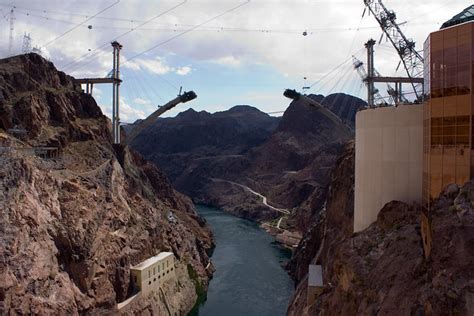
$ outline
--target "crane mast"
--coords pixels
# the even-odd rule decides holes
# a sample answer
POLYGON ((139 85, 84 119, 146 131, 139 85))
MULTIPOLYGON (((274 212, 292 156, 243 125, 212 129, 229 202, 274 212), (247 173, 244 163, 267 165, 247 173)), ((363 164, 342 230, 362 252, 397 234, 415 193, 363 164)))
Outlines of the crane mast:
MULTIPOLYGON (((386 36, 390 41, 396 50, 406 71, 409 78, 420 78, 423 74, 423 67, 424 61, 422 56, 415 50, 415 42, 404 35, 396 21, 396 15, 394 11, 388 10, 382 2, 382 0, 364 0, 364 3, 369 10, 374 16, 386 36)), ((420 100, 423 94, 423 84, 411 82, 416 98, 420 100)))
MULTIPOLYGON (((366 86, 368 85, 367 79, 368 75, 363 62, 354 56, 353 56, 353 65, 356 70, 366 86)), ((388 83, 387 84, 387 93, 389 94, 392 104, 396 104, 400 102, 408 102, 408 100, 388 83)), ((373 95, 374 102, 379 101, 383 103, 384 99, 377 88, 372 91, 373 95)), ((374 68, 374 74, 379 77, 382 75, 374 68)))

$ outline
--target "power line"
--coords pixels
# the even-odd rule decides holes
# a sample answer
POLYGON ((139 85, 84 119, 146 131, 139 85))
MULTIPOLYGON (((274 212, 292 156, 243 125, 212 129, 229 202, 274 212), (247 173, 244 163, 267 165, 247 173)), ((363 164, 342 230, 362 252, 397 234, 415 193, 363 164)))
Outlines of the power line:
MULTIPOLYGON (((117 37, 114 39, 117 40, 134 31, 139 28, 156 19, 174 10, 183 5, 188 1, 186 0, 183 1, 174 6, 164 11, 145 21, 136 27, 133 28, 121 34, 117 37)), ((107 42, 96 48, 90 52, 83 55, 64 65, 63 66, 63 67, 67 67, 72 64, 73 64, 82 59, 88 55, 93 53, 99 49, 109 44, 109 42, 107 42)))
POLYGON ((157 48, 158 47, 170 42, 175 39, 195 30, 195 29, 212 21, 227 14, 236 10, 250 3, 250 0, 247 0, 247 1, 229 9, 205 21, 186 30, 157 44, 135 55, 128 59, 125 63, 129 62, 134 59, 144 54, 157 48))
POLYGON ((95 14, 88 18, 84 20, 84 21, 70 29, 58 36, 52 40, 43 45, 43 47, 46 47, 52 43, 66 35, 76 29, 80 26, 89 21, 98 15, 106 11, 112 7, 116 5, 120 2, 120 0, 116 0, 117 1, 101 10, 95 14))

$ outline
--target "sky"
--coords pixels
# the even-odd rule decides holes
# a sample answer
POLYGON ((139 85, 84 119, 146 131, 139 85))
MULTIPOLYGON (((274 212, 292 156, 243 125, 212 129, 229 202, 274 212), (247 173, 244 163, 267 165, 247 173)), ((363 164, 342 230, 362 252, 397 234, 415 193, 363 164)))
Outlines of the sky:
MULTIPOLYGON (((116 40, 122 43, 120 76, 123 82, 120 88, 121 122, 131 122, 151 114, 157 107, 176 97, 181 86, 184 91, 194 90, 199 98, 178 106, 163 116, 173 116, 190 108, 212 112, 223 111, 235 105, 249 104, 273 115, 281 115, 290 102, 282 94, 286 88, 294 89, 310 93, 327 95, 331 93, 343 92, 366 99, 366 90, 359 75, 353 68, 353 55, 365 63, 366 55, 364 44, 370 37, 378 41, 375 47, 375 67, 383 76, 406 75, 401 67, 397 70, 399 58, 387 38, 380 40, 382 32, 374 17, 364 12, 364 0, 109 0, 15 0, 0 0, 0 58, 21 53, 25 34, 30 34, 32 46, 40 49, 42 55, 54 63, 57 68, 77 78, 94 77, 106 77, 112 68, 112 49, 109 42, 116 40), (10 31, 13 21, 12 46, 10 51, 10 31)), ((439 29, 441 24, 471 4, 470 0, 383 0, 385 6, 394 11, 405 35, 415 41, 420 52, 429 33, 439 29)), ((95 85, 93 95, 105 114, 110 116, 112 89, 110 85, 95 85)))

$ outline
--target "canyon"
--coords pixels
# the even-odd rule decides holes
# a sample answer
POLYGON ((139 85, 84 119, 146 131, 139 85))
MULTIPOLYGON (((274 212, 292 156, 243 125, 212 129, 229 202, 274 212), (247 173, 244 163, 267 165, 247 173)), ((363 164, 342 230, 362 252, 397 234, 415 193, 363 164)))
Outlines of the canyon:
POLYGON ((103 314, 118 313, 117 304, 128 298, 134 291, 128 268, 162 251, 172 251, 176 259, 176 280, 166 283, 161 292, 142 297, 127 308, 127 313, 156 314, 185 314, 192 309, 198 296, 198 289, 206 289, 213 270, 208 254, 213 246, 213 237, 205 221, 196 212, 190 199, 173 189, 165 174, 134 151, 111 142, 110 123, 91 96, 82 92, 71 77, 55 69, 54 65, 38 55, 32 53, 0 60, 0 201, 1 210, 0 233, 0 283, 1 313, 34 314, 103 314))

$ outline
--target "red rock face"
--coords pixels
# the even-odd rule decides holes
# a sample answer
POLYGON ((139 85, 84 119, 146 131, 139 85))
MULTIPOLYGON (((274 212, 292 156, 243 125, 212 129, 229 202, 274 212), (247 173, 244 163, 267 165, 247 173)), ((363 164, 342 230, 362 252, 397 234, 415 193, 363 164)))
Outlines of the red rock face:
MULTIPOLYGON (((108 123, 93 98, 78 91, 72 85, 72 79, 55 70, 53 65, 35 54, 29 54, 0 61, 0 123, 0 145, 18 148, 27 148, 32 145, 59 146, 61 153, 57 159, 42 159, 19 149, 0 155, 0 259, 0 313, 39 314, 113 314, 117 304, 133 293, 134 288, 130 281, 129 267, 163 251, 173 251, 179 262, 177 271, 185 271, 188 264, 197 272, 199 282, 206 286, 209 276, 206 268, 210 260, 206 253, 212 245, 212 236, 204 220, 197 215, 190 200, 174 190, 163 173, 134 152, 111 144, 108 123), (2 130, 11 127, 26 129, 28 134, 21 142, 2 130), (167 218, 171 209, 176 219, 172 222, 167 218)), ((196 298, 195 288, 187 273, 177 272, 177 284, 171 282, 163 294, 168 298, 166 304, 162 296, 143 298, 130 307, 129 312, 138 313, 146 310, 157 315, 169 310, 183 315, 191 309, 196 298)))
POLYGON ((432 226, 433 236, 433 246, 431 260, 424 260, 420 229, 420 207, 394 201, 386 204, 379 214, 377 221, 365 230, 352 235, 353 187, 353 159, 346 155, 339 162, 338 166, 333 172, 333 178, 327 202, 326 212, 314 220, 312 228, 304 238, 291 264, 293 273, 298 283, 297 291, 289 307, 288 315, 371 315, 375 314, 394 315, 472 315, 474 308, 474 269, 472 264, 474 260, 474 211, 471 200, 474 195, 474 184, 468 183, 461 189, 452 189, 443 193, 434 205, 432 226), (315 262, 317 250, 322 250, 317 262, 323 266, 325 288, 323 293, 314 304, 308 305, 306 301, 306 283, 307 263, 315 262))

